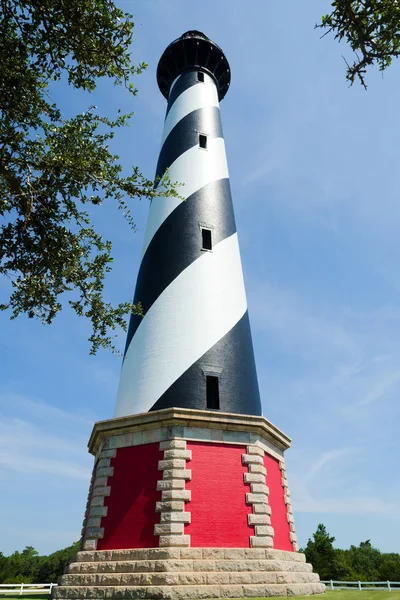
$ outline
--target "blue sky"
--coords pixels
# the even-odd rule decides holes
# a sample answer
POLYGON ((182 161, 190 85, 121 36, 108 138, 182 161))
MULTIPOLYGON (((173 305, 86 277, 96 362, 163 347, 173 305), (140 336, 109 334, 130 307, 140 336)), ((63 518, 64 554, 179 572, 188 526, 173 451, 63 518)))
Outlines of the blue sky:
MULTIPOLYGON (((400 306, 399 230, 400 226, 400 172, 398 168, 400 71, 396 63, 383 76, 376 71, 368 74, 368 93, 358 85, 347 88, 343 55, 351 61, 350 49, 313 29, 316 21, 329 10, 329 2, 318 0, 243 1, 127 0, 119 4, 135 16, 134 62, 146 61, 150 68, 135 81, 140 93, 133 101, 124 90, 103 81, 92 97, 63 88, 54 94, 67 113, 82 111, 91 104, 111 116, 118 108, 136 111, 131 127, 117 133, 114 145, 126 168, 138 164, 149 178, 155 170, 166 104, 155 83, 155 69, 164 47, 188 29, 201 29, 224 49, 232 68, 232 85, 221 107, 264 415, 294 439, 286 456, 300 546, 304 544, 322 521, 341 548, 369 539, 382 551, 398 551, 400 484, 399 480, 400 306)), ((11 322, 1 314, 0 433, 0 551, 6 554, 30 544, 44 554, 59 549, 79 538, 92 462, 85 447, 94 421, 113 416, 121 360, 108 352, 89 357, 88 325, 65 310, 50 328, 23 317, 11 322)), ((132 297, 147 214, 147 200, 132 205, 139 232, 133 233, 115 208, 105 205, 96 212, 97 227, 114 243, 115 268, 107 281, 106 296, 116 302, 132 297)), ((8 291, 5 281, 0 282, 0 302, 8 291)), ((123 333, 117 342, 123 350, 123 333)))

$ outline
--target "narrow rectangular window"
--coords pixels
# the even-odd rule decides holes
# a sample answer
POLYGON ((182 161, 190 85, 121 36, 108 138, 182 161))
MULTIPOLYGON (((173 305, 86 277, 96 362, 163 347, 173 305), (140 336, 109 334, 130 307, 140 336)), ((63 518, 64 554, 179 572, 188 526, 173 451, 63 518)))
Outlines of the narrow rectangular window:
POLYGON ((197 73, 198 79, 199 82, 204 82, 204 74, 203 72, 199 72, 197 73))
POLYGON ((207 408, 210 409, 219 410, 220 406, 219 397, 219 380, 217 376, 206 376, 206 386, 207 404, 207 408))
POLYGON ((205 250, 212 250, 212 233, 210 229, 201 228, 202 238, 202 249, 205 250))
POLYGON ((200 148, 207 149, 207 136, 203 134, 199 134, 199 146, 200 148))

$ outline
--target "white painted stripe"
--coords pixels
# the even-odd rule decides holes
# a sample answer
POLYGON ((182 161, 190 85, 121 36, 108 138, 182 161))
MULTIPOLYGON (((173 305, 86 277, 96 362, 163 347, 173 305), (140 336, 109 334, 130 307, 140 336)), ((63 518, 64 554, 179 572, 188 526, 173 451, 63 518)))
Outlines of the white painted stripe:
MULTIPOLYGON (((169 169, 169 175, 171 182, 178 182, 177 190, 180 196, 185 199, 195 192, 213 181, 229 177, 225 151, 225 146, 223 138, 209 139, 208 150, 204 150, 196 146, 183 153, 174 161, 169 169)), ((156 231, 173 210, 179 206, 183 200, 179 198, 159 196, 151 201, 145 235, 142 256, 143 256, 156 231)), ((162 185, 159 190, 162 194, 162 185)))
POLYGON ((167 115, 164 126, 161 144, 162 146, 166 138, 177 123, 188 114, 196 109, 212 107, 219 107, 218 95, 216 86, 212 77, 207 77, 204 83, 198 83, 190 87, 179 96, 175 101, 167 115))
POLYGON ((131 341, 122 368, 115 413, 117 417, 148 411, 169 387, 206 352, 230 331, 243 316, 247 307, 237 234, 236 233, 217 244, 212 252, 206 252, 189 266, 168 286, 151 307, 143 319, 131 341))
POLYGON ((170 95, 173 88, 178 80, 181 76, 182 75, 178 75, 173 81, 170 87, 169 91, 169 95, 170 95))

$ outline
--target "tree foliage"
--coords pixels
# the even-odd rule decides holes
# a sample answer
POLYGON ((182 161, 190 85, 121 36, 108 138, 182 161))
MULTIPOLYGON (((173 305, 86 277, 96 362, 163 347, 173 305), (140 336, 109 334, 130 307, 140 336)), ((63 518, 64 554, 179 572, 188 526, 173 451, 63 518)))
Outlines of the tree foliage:
POLYGON ((347 64, 347 79, 352 85, 357 78, 366 89, 365 76, 368 68, 376 64, 382 72, 391 65, 393 59, 400 55, 400 3, 396 0, 335 0, 331 3, 333 9, 331 13, 323 16, 321 23, 317 27, 325 28, 328 33, 333 33, 335 38, 340 41, 345 40, 350 46, 357 57, 352 64, 347 64))
POLYGON ((334 578, 335 579, 339 579, 340 568, 333 545, 335 538, 330 536, 323 524, 319 524, 317 529, 312 538, 308 540, 307 546, 305 552, 308 562, 311 562, 315 571, 319 574, 322 580, 334 578))
POLYGON ((55 552, 47 556, 40 556, 32 546, 28 546, 21 552, 16 551, 8 557, 4 557, 0 552, 0 583, 56 583, 68 564, 72 561, 79 549, 79 541, 66 548, 55 552))
MULTIPOLYGON (((103 298, 104 275, 112 268, 111 242, 103 239, 91 220, 88 209, 106 202, 115 202, 134 228, 127 202, 133 198, 154 197, 153 182, 145 178, 136 167, 125 177, 117 156, 110 151, 109 144, 115 129, 126 125, 130 115, 117 114, 113 120, 97 114, 95 106, 82 113, 66 119, 50 95, 62 78, 73 88, 90 92, 95 89, 99 78, 106 77, 123 86, 132 94, 137 93, 130 79, 145 68, 146 64, 132 65, 129 51, 134 23, 130 15, 117 8, 111 0, 0 0, 0 172, 0 274, 9 278, 13 291, 0 308, 11 310, 12 319, 23 313, 49 324, 62 308, 65 293, 69 293, 68 301, 77 314, 89 318, 92 326, 91 349, 93 354, 101 346, 113 346, 111 333, 117 326, 126 327, 125 316, 133 310, 140 314, 140 307, 127 302, 113 306, 103 298)), ((167 193, 175 193, 166 180, 167 193)))
MULTIPOLYGON (((95 353, 100 346, 113 347, 113 331, 119 326, 126 328, 126 315, 133 310, 141 315, 141 308, 126 301, 114 306, 103 297, 104 279, 112 264, 112 246, 95 227, 91 218, 92 208, 107 202, 115 203, 134 227, 129 207, 129 200, 141 197, 154 198, 153 184, 135 166, 129 175, 124 175, 118 158, 109 148, 116 129, 127 125, 130 115, 117 114, 113 119, 103 116, 89 103, 84 113, 67 118, 50 96, 56 85, 68 85, 72 88, 90 93, 95 89, 100 78, 108 78, 135 94, 136 90, 131 80, 147 66, 143 63, 133 66, 129 50, 134 24, 131 16, 115 6, 111 0, 0 0, 0 218, 0 274, 10 279, 11 292, 0 306, 1 310, 9 310, 12 318, 24 314, 50 324, 68 300, 77 315, 89 318, 92 327, 91 352, 95 353)), ((358 78, 364 86, 366 69, 375 63, 384 71, 400 53, 400 3, 396 0, 334 0, 330 14, 324 16, 320 25, 338 39, 347 41, 358 57, 348 67, 347 78, 351 84, 358 78)), ((166 177, 166 194, 178 194, 166 177)))
POLYGON ((333 548, 334 537, 330 536, 323 524, 319 524, 316 531, 308 541, 307 546, 303 551, 308 562, 312 564, 315 572, 319 573, 321 580, 364 581, 400 581, 400 554, 390 553, 381 553, 378 549, 374 548, 368 539, 357 546, 353 545, 347 550, 333 548))

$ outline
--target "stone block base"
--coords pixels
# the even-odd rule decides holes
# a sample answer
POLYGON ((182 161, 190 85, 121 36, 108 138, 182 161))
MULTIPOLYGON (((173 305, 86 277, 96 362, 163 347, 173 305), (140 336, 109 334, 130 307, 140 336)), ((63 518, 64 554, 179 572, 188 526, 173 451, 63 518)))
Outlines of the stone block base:
POLYGON ((325 585, 321 584, 318 575, 312 572, 312 566, 306 562, 303 554, 270 549, 252 548, 247 549, 187 548, 152 548, 128 550, 91 551, 80 552, 61 580, 60 585, 54 592, 54 598, 70 600, 97 599, 161 599, 182 600, 208 598, 247 598, 317 594, 325 592, 325 585))

